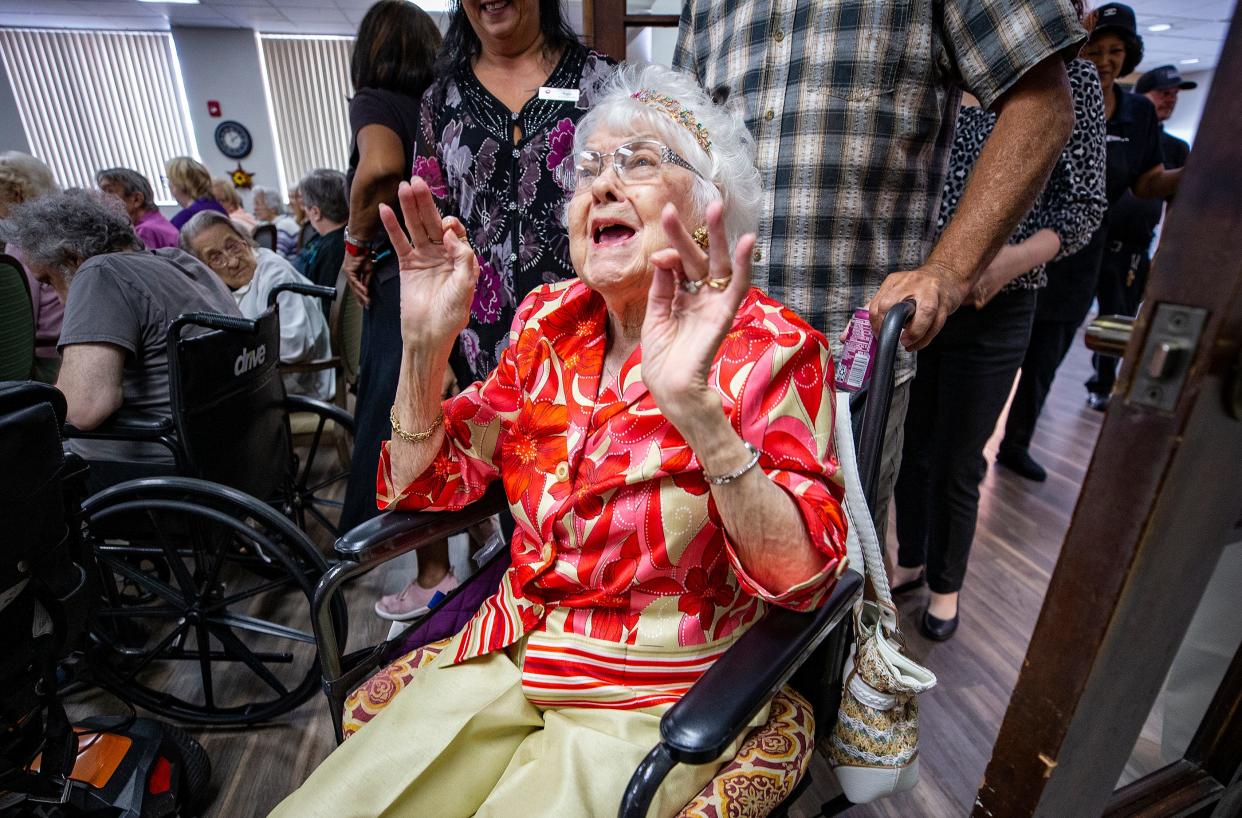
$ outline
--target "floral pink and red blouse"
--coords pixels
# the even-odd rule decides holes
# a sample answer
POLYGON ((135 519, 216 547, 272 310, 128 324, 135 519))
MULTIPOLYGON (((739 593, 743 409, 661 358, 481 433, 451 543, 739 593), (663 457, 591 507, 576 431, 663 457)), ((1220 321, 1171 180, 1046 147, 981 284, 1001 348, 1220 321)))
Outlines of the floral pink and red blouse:
POLYGON ((461 334, 453 364, 460 383, 481 379, 496 366, 518 304, 537 286, 574 277, 562 215, 566 196, 555 171, 571 156, 576 123, 591 108, 616 66, 611 60, 580 45, 566 49, 551 74, 520 110, 513 113, 468 72, 441 77, 423 95, 413 173, 427 181, 441 214, 460 218, 479 257, 480 273, 468 327, 461 334))
POLYGON ((430 467, 407 487, 392 486, 388 445, 384 444, 376 482, 380 508, 456 510, 479 498, 492 480, 501 479, 516 523, 509 566, 499 588, 461 632, 455 662, 507 647, 526 635, 522 674, 527 698, 542 706, 650 707, 673 702, 772 604, 803 611, 824 602, 845 566, 846 519, 841 504, 843 489, 833 445, 833 364, 825 338, 790 311, 753 287, 745 298, 713 364, 711 382, 735 431, 761 452, 760 468, 793 499, 812 544, 827 558, 820 574, 780 594, 767 590, 748 574, 729 538, 694 452, 657 406, 642 379, 642 347, 636 349, 615 379, 602 379, 607 317, 602 297, 577 280, 538 288, 518 308, 509 344, 492 374, 444 403, 444 440, 430 467))

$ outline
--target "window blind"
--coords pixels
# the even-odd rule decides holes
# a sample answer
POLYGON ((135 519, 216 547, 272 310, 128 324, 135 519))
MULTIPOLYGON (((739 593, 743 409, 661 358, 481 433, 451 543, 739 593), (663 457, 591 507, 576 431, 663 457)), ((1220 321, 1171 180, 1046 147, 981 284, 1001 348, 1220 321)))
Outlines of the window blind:
POLYGON ((0 29, 0 54, 12 86, 22 124, 33 154, 47 163, 59 182, 67 186, 94 188, 96 170, 119 165, 139 171, 151 181, 158 203, 174 203, 163 174, 164 161, 176 155, 197 156, 170 34, 155 32, 57 31, 26 29, 0 29))
POLYGON ((287 182, 291 188, 309 171, 318 168, 346 169, 350 143, 348 100, 352 92, 349 67, 353 39, 321 37, 313 38, 260 35, 260 41, 280 157, 287 182))

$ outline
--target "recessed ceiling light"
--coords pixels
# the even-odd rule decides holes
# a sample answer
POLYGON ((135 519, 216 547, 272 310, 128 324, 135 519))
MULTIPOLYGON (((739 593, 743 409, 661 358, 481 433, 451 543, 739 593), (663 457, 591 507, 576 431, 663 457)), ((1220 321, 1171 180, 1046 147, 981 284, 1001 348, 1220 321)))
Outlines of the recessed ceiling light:
POLYGON ((184 4, 188 5, 193 4, 199 4, 201 0, 139 0, 137 2, 159 4, 184 4))
POLYGON ((1169 24, 1164 23, 1161 23, 1148 26, 1147 29, 1150 32, 1161 32, 1169 30, 1173 27, 1169 24))
POLYGON ((1190 65, 1197 64, 1201 61, 1197 58, 1181 59, 1179 63, 1183 65, 1190 65))

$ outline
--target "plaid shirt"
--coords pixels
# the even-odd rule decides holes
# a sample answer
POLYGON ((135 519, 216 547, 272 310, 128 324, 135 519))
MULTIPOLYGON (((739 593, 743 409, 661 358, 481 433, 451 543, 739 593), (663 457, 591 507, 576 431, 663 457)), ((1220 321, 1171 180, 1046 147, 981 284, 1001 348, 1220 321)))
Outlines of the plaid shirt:
MULTIPOLYGON (((988 108, 1029 69, 1055 52, 1072 58, 1085 35, 1068 0, 842 0, 828 4, 793 0, 696 0, 684 4, 674 65, 694 73, 709 91, 724 86, 743 100, 747 124, 754 135, 765 194, 758 234, 759 259, 753 280, 825 333, 839 354, 837 338, 856 308, 864 306, 889 273, 919 267, 931 250, 961 89, 971 92, 988 108)), ((913 375, 914 358, 903 350, 898 365, 899 381, 913 375)))

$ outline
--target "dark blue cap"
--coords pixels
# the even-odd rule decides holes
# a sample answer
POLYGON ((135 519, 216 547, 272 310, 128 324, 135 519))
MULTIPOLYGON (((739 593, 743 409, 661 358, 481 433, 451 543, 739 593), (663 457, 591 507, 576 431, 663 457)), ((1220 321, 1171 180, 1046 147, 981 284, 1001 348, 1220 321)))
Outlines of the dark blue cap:
POLYGON ((1139 93, 1147 93, 1148 91, 1175 88, 1189 90, 1197 87, 1197 82, 1185 80, 1173 65, 1164 65, 1152 69, 1143 74, 1138 80, 1134 89, 1139 93))

